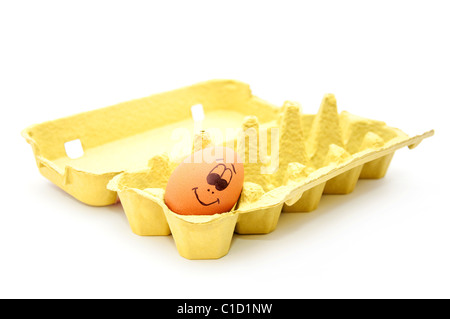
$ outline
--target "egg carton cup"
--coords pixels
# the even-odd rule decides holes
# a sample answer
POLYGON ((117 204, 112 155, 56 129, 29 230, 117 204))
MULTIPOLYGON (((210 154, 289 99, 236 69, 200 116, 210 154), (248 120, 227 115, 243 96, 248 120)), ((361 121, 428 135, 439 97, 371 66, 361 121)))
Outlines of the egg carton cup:
MULTIPOLYGON (((310 212, 317 208, 323 194, 347 194, 353 191, 359 178, 378 179, 385 175, 395 151, 406 146, 412 149, 424 139, 433 135, 433 130, 411 137, 398 129, 387 126, 384 122, 362 118, 347 112, 337 113, 336 100, 332 94, 325 94, 317 114, 302 114, 300 103, 286 101, 280 108, 252 95, 248 85, 233 80, 214 80, 58 120, 32 126, 23 131, 23 135, 32 146, 39 170, 46 177, 76 198, 89 205, 102 206, 116 203, 119 197, 132 231, 141 236, 172 235, 179 254, 188 259, 216 259, 228 254, 234 233, 245 234, 267 234, 275 229, 281 212, 310 212), (279 128, 279 168, 272 174, 263 174, 261 169, 272 163, 244 163, 245 180, 240 198, 232 211, 213 215, 181 215, 173 212, 164 204, 164 190, 170 175, 179 162, 168 152, 173 145, 170 141, 170 132, 179 127, 192 127, 195 123, 191 116, 190 107, 197 104, 204 105, 205 119, 202 128, 229 127, 253 128, 257 133, 257 139, 247 143, 234 137, 219 144, 229 145, 229 141, 246 161, 251 150, 259 150, 261 134, 275 128, 279 128), (73 140, 80 140, 84 153, 80 158, 69 158, 63 144, 73 140)), ((193 139, 194 150, 214 144, 207 135, 200 135, 200 141, 193 139)), ((268 140, 268 150, 274 141, 268 140)))
MULTIPOLYGON (((432 131, 412 137, 395 128, 388 127, 385 123, 361 118, 346 112, 337 115, 334 96, 326 95, 322 103, 321 109, 317 115, 301 115, 299 104, 287 101, 278 114, 277 126, 282 130, 280 139, 290 139, 289 143, 280 143, 280 166, 277 173, 264 175, 251 168, 252 163, 244 163, 245 179, 244 188, 235 209, 226 213, 205 216, 191 215, 180 215, 171 211, 164 203, 164 187, 154 188, 159 184, 164 186, 171 172, 176 167, 176 163, 171 163, 168 155, 161 155, 154 158, 149 162, 149 168, 132 172, 125 172, 112 179, 108 186, 110 190, 118 192, 132 229, 137 235, 173 235, 179 254, 187 259, 209 259, 220 258, 228 253, 234 233, 245 234, 268 234, 276 228, 280 214, 284 212, 308 212, 317 208, 323 194, 347 194, 353 191, 359 178, 379 179, 385 175, 394 153, 397 149, 407 146, 414 149, 424 138, 434 135, 432 131), (345 143, 340 146, 336 145, 347 133, 356 127, 359 138, 348 135, 345 143), (324 129, 336 131, 322 134, 324 129), (328 150, 320 155, 320 147, 328 150), (338 121, 337 125, 331 125, 329 121, 338 121), (321 125, 321 118, 327 118, 321 125), (300 147, 291 144, 300 143, 300 147), (338 135, 337 141, 332 139, 338 135), (156 205, 158 209, 150 209, 156 205)), ((253 116, 244 118, 243 129, 251 127, 260 130, 257 119, 253 116)), ((249 149, 258 148, 258 140, 255 145, 248 144, 242 157, 246 158, 249 149)), ((206 147, 210 145, 207 140, 201 147, 206 147)), ((263 164, 256 164, 259 169, 263 164)), ((237 150, 243 150, 237 146, 237 150)))
MULTIPOLYGON (((388 163, 396 150, 405 146, 412 148, 432 133, 428 132, 399 142, 391 143, 380 149, 367 151, 337 165, 330 165, 313 172, 299 184, 286 186, 281 186, 265 194, 253 203, 238 205, 233 211, 225 213, 212 215, 182 215, 172 212, 164 203, 164 189, 146 188, 151 185, 152 169, 159 170, 158 166, 133 172, 125 172, 114 177, 108 185, 109 189, 118 193, 126 215, 133 232, 141 236, 160 235, 168 235, 172 234, 179 254, 188 259, 214 259, 222 257, 228 253, 234 233, 243 234, 266 234, 271 232, 276 228, 281 211, 308 212, 314 210, 318 205, 324 190, 329 189, 329 194, 342 194, 351 192, 365 167, 369 178, 381 178, 386 172, 388 163)), ((244 188, 254 186, 245 183, 244 188)))

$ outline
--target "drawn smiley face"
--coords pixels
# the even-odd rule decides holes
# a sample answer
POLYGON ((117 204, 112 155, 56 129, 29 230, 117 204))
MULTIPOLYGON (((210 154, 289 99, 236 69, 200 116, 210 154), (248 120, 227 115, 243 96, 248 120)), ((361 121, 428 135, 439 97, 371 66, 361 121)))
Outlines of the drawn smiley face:
POLYGON ((198 154, 195 153, 176 168, 170 177, 166 188, 165 197, 165 203, 171 210, 179 214, 190 215, 208 215, 230 211, 238 199, 243 186, 244 174, 243 164, 240 161, 237 155, 232 149, 220 147, 216 147, 210 154, 211 148, 198 151, 205 155, 200 163, 191 160, 198 154), (207 158, 208 155, 212 156, 212 160, 207 158), (223 156, 216 156, 223 153, 223 156))
MULTIPOLYGON (((231 163, 232 170, 222 163, 215 166, 209 173, 206 177, 207 183, 216 189, 208 188, 207 191, 213 195, 217 192, 221 192, 227 188, 230 184, 233 176, 233 173, 236 174, 236 170, 234 165, 235 164, 231 163)), ((195 187, 191 190, 193 190, 195 195, 197 199, 201 205, 207 206, 215 204, 220 204, 220 199, 218 196, 215 201, 208 203, 203 202, 199 197, 197 191, 199 187, 195 187)), ((224 160, 222 159, 216 159, 219 160, 224 160)))

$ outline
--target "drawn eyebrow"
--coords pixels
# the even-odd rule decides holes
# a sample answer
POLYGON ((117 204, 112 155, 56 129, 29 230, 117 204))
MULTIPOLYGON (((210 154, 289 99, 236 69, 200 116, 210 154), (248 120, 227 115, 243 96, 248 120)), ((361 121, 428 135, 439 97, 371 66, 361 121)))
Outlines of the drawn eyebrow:
POLYGON ((234 173, 237 174, 235 168, 233 164, 231 163, 234 173))
POLYGON ((223 158, 218 158, 220 159, 216 159, 216 161, 222 160, 223 162, 223 158))

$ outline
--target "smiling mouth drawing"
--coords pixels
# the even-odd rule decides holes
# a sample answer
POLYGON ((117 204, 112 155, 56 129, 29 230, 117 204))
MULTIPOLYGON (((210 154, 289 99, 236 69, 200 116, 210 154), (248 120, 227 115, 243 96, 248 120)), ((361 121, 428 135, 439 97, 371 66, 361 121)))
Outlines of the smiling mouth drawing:
POLYGON ((191 190, 193 190, 196 197, 199 203, 204 206, 208 206, 213 204, 215 203, 220 204, 219 198, 217 198, 217 200, 210 203, 205 203, 199 199, 199 197, 197 193, 197 191, 198 187, 195 187, 191 190))

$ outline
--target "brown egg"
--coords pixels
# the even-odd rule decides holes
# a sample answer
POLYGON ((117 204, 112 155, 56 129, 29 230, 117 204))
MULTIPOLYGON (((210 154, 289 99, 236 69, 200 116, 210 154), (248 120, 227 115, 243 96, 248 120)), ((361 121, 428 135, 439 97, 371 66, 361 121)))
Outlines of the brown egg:
POLYGON ((209 215, 227 212, 231 210, 239 198, 243 186, 244 176, 244 167, 242 162, 236 153, 232 149, 224 147, 209 147, 202 150, 195 152, 185 159, 173 172, 168 181, 165 193, 165 203, 173 212, 184 215, 209 215))

